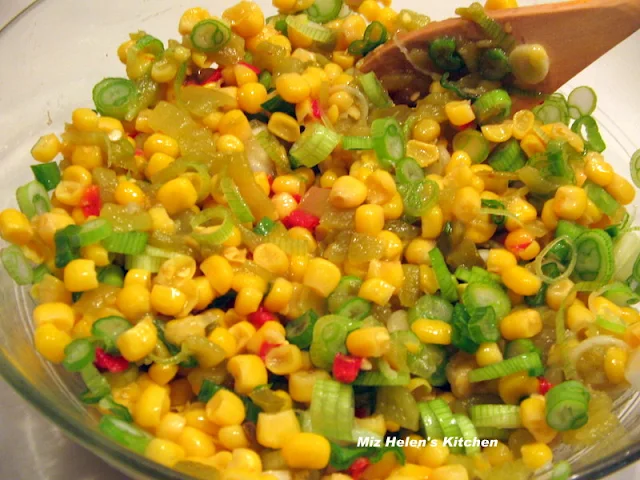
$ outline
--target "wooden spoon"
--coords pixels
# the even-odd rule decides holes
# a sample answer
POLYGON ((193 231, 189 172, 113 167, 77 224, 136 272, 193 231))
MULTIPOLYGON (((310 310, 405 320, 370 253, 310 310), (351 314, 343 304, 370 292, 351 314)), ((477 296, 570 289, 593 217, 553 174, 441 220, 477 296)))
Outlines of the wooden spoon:
MULTIPOLYGON (((536 43, 545 47, 550 59, 550 71, 544 82, 522 87, 545 93, 552 93, 615 46, 640 29, 640 0, 577 0, 569 2, 548 4, 489 12, 490 16, 512 32, 517 44, 536 43)), ((402 44, 409 52, 413 49, 425 50, 431 41, 442 36, 460 37, 475 41, 487 38, 474 22, 459 18, 431 23, 421 29, 402 35, 394 42, 390 42, 370 53, 359 68, 364 72, 373 71, 381 78, 391 73, 416 71, 397 45, 402 44)), ((520 99, 518 106, 522 108, 537 103, 535 99, 520 99)))

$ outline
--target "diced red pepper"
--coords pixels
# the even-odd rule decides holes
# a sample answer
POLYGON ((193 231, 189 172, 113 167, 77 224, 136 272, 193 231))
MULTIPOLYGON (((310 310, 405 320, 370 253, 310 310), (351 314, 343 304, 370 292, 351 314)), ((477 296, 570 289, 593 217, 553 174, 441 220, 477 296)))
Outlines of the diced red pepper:
POLYGON ((217 82, 222 79, 222 72, 221 68, 218 68, 205 80, 201 84, 204 85, 217 82))
POLYGON ((297 194, 292 194, 292 196, 297 203, 299 204, 301 200, 301 195, 297 194))
POLYGON ((277 321, 278 319, 276 315, 261 305, 256 312, 254 312, 248 315, 248 319, 250 323, 252 323, 254 327, 259 328, 267 322, 270 321, 277 321))
POLYGON ((294 227, 302 227, 312 232, 313 233, 320 222, 319 217, 309 213, 302 210, 295 210, 281 221, 288 230, 294 227))
POLYGON ((82 209, 83 213, 85 217, 95 216, 99 216, 102 205, 99 187, 96 185, 90 185, 85 191, 82 199, 80 205, 82 209))
POLYGON ((546 394, 553 386, 553 384, 543 377, 538 378, 539 382, 538 391, 540 395, 546 395, 546 394))
POLYGON ((365 407, 356 407, 355 410, 355 417, 358 418, 365 418, 370 415, 368 415, 368 409, 365 407))
POLYGON ((258 356, 264 360, 267 355, 272 349, 281 345, 282 344, 278 344, 267 342, 266 341, 261 344, 258 356))
POLYGON ((258 67, 248 63, 244 61, 237 62, 239 63, 237 64, 242 65, 250 69, 255 73, 258 75, 262 72, 261 71, 258 67))
POLYGON ((473 121, 466 124, 456 127, 459 131, 462 131, 473 127, 474 126, 474 122, 473 121))
POLYGON ((138 148, 136 148, 135 152, 135 156, 144 156, 144 151, 142 149, 138 148))
POLYGON ((322 111, 318 100, 314 99, 313 101, 312 99, 312 112, 315 118, 320 119, 321 119, 322 115, 322 111))
POLYGON ((335 379, 340 382, 345 383, 352 383, 357 377, 361 367, 363 358, 359 357, 345 355, 341 353, 337 353, 334 359, 332 371, 335 379))
POLYGON ((129 361, 124 358, 125 357, 112 355, 106 353, 102 348, 96 348, 94 365, 99 369, 103 371, 108 371, 114 373, 123 372, 129 368, 129 361))
POLYGON ((364 472, 371 464, 371 463, 368 459, 364 457, 360 457, 353 462, 351 466, 347 470, 349 474, 354 480, 358 480, 364 472))

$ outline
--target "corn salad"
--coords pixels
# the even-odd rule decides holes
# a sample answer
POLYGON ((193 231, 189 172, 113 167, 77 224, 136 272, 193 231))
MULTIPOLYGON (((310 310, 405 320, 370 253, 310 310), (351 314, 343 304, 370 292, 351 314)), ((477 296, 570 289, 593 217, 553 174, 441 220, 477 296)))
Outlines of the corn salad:
POLYGON ((267 18, 257 4, 244 0, 217 16, 200 7, 187 9, 178 22, 179 39, 166 43, 143 31, 132 34, 117 50, 127 76, 103 79, 93 90, 94 105, 76 109, 63 133, 43 135, 31 150, 35 180, 17 189, 18 207, 0 212, 0 236, 9 243, 0 256, 7 272, 19 285, 28 285, 38 305, 33 312, 35 347, 43 357, 82 377, 88 388, 81 399, 101 412, 100 430, 114 440, 158 463, 202 479, 415 479, 450 480, 526 478, 555 460, 552 445, 590 445, 616 424, 608 391, 638 385, 637 348, 640 344, 640 316, 632 306, 640 300, 640 245, 625 209, 636 197, 635 187, 604 159, 605 144, 592 115, 597 98, 588 87, 546 97, 534 110, 516 109, 517 95, 536 86, 549 72, 549 58, 541 45, 520 45, 486 15, 493 10, 518 7, 515 0, 492 0, 456 12, 486 29, 482 42, 442 37, 419 51, 402 52, 417 72, 377 74, 363 71, 362 59, 385 42, 430 23, 428 16, 407 10, 395 11, 388 1, 272 0, 278 14, 267 18))

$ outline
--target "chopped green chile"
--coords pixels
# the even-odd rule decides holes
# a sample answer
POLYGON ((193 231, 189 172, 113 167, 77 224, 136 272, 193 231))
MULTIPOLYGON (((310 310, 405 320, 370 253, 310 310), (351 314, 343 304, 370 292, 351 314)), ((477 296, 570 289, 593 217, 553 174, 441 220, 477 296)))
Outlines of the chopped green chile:
POLYGON ((434 64, 440 69, 446 72, 456 72, 464 68, 465 64, 463 59, 456 51, 457 48, 455 39, 450 37, 442 37, 434 40, 429 46, 429 56, 434 64))

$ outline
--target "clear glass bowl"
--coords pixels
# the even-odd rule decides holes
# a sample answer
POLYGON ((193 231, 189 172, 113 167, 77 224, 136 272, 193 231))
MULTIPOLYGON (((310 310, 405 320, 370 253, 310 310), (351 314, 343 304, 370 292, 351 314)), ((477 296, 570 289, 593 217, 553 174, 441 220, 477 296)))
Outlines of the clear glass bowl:
MULTIPOLYGON (((123 67, 116 56, 116 48, 131 32, 142 29, 163 39, 177 38, 177 22, 182 12, 195 3, 181 0, 117 0, 85 2, 78 0, 41 0, 34 3, 0 32, 0 56, 4 61, 4 68, 0 69, 0 151, 3 155, 0 173, 0 208, 15 206, 15 188, 31 179, 29 151, 35 140, 44 133, 61 131, 74 107, 91 105, 91 89, 102 77, 123 75, 123 67)), ((164 480, 186 478, 115 444, 98 431, 96 414, 87 410, 77 397, 82 387, 78 379, 43 360, 34 350, 31 314, 34 304, 27 289, 17 288, 2 269, 0 278, 0 374, 23 398, 75 440, 132 478, 164 480)), ((568 458, 574 465, 574 479, 596 479, 623 468, 640 458, 640 394, 629 393, 616 402, 616 411, 627 431, 627 439, 603 438, 597 446, 576 452, 560 448, 556 458, 568 458)), ((596 113, 608 145, 607 158, 619 172, 628 173, 628 159, 637 146, 620 130, 606 113, 606 105, 596 113)), ((423 2, 417 0, 394 0, 394 7, 427 11, 433 18, 444 18, 465 1, 423 2)), ((210 6, 213 14, 233 4, 236 0, 221 0, 210 6)), ((267 1, 258 0, 266 11, 274 11, 267 1)), ((544 3, 538 1, 520 3, 544 3)))

